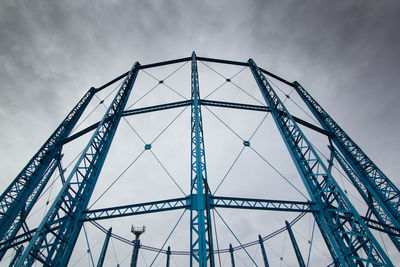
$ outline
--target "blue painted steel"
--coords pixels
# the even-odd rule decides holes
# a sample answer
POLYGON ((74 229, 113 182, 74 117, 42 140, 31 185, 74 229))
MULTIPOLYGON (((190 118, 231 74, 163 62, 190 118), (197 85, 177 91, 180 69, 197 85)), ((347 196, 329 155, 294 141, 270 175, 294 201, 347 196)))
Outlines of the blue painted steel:
POLYGON ((381 214, 385 220, 385 221, 390 220, 391 224, 400 229, 400 191, 360 148, 313 98, 308 93, 298 82, 294 82, 295 89, 325 130, 331 133, 333 141, 359 178, 361 182, 371 194, 381 210, 383 211, 381 214))
POLYGON ((192 56, 192 62, 191 83, 192 93, 191 120, 191 206, 190 239, 191 245, 190 249, 191 255, 190 266, 193 266, 193 260, 197 261, 200 267, 206 267, 208 259, 210 261, 210 266, 214 266, 214 259, 213 246, 212 231, 210 213, 210 208, 207 197, 208 193, 206 163, 205 157, 204 142, 201 109, 199 102, 200 97, 196 55, 193 51, 192 56))
POLYGON ((260 199, 244 198, 228 197, 210 196, 211 202, 211 207, 214 208, 216 207, 221 208, 236 208, 243 209, 266 210, 274 210, 294 212, 314 212, 319 211, 314 207, 315 203, 311 202, 289 201, 278 200, 260 199))
POLYGON ((234 252, 232 245, 233 244, 229 244, 229 249, 231 261, 231 266, 234 267, 235 267, 234 252))
POLYGON ((186 101, 181 101, 164 104, 147 107, 139 108, 137 109, 127 110, 123 112, 122 116, 127 116, 141 114, 151 112, 159 111, 167 109, 183 107, 188 106, 192 104, 192 100, 184 100, 186 101))
POLYGON ((305 264, 299 248, 297 242, 293 233, 290 225, 287 220, 286 222, 285 220, 286 227, 288 231, 293 247, 298 261, 300 267, 305 267, 305 264))
POLYGON ((112 228, 109 228, 109 230, 107 232, 105 240, 99 258, 97 265, 97 267, 102 267, 104 262, 105 257, 107 250, 110 238, 112 230, 112 228))
MULTIPOLYGON (((143 214, 189 208, 196 209, 197 202, 191 203, 195 197, 188 197, 164 200, 120 206, 101 209, 84 211, 81 220, 86 221, 90 221, 106 219, 143 214)), ((260 199, 240 198, 229 197, 209 196, 208 201, 210 208, 235 208, 244 209, 267 210, 274 210, 294 212, 316 212, 317 210, 313 207, 315 203, 311 202, 289 201, 276 200, 260 199)))
POLYGON ((50 137, 28 163, 3 193, 0 197, 0 240, 4 242, 4 239, 10 237, 10 228, 24 209, 28 200, 42 181, 42 180, 50 166, 58 156, 61 150, 61 146, 59 145, 70 133, 90 101, 94 94, 95 88, 91 88, 82 98, 50 137))
POLYGON ((137 266, 139 251, 140 245, 140 241, 141 240, 137 239, 134 244, 134 248, 131 261, 131 265, 129 266, 133 267, 136 267, 137 266))
POLYGON ((267 256, 264 245, 263 240, 261 236, 262 235, 258 235, 258 239, 261 249, 263 257, 264 265, 265 267, 269 267, 269 263, 267 257, 267 256))
POLYGON ((173 199, 156 201, 152 202, 140 203, 115 207, 94 210, 90 210, 83 212, 82 216, 82 220, 87 221, 106 219, 127 216, 166 211, 170 210, 183 209, 190 207, 190 197, 185 197, 183 198, 177 198, 173 199))
MULTIPOLYGON (((368 206, 370 211, 372 212, 380 223, 387 225, 391 227, 396 228, 391 222, 390 220, 387 220, 387 216, 375 199, 368 190, 359 178, 351 167, 339 153, 334 147, 330 147, 332 153, 339 163, 357 190, 368 206)), ((388 235, 398 250, 400 251, 400 236, 391 234, 393 233, 389 231, 388 235)), ((397 228, 397 233, 400 233, 400 229, 397 228)))
POLYGON ((52 160, 48 168, 45 172, 43 177, 34 189, 29 197, 26 202, 23 208, 7 230, 2 239, 2 243, 0 246, 0 258, 2 258, 8 249, 5 245, 14 239, 18 232, 22 228, 26 234, 27 230, 28 231, 27 227, 22 227, 25 222, 25 220, 35 204, 37 200, 47 184, 55 170, 59 166, 62 156, 58 155, 55 159, 52 160))
POLYGON ((134 82, 137 76, 140 64, 136 63, 132 68, 89 142, 51 207, 39 226, 34 236, 18 262, 17 266, 27 265, 31 266, 36 259, 45 265, 56 266, 66 266, 68 262, 83 223, 80 219, 82 212, 87 206, 113 138, 134 82))
POLYGON ((220 101, 212 100, 200 99, 199 101, 201 105, 214 106, 219 107, 230 108, 239 109, 256 111, 269 112, 270 110, 270 108, 265 106, 258 105, 254 105, 241 103, 237 103, 220 101))
POLYGON ((371 264, 379 266, 393 266, 393 265, 357 212, 340 188, 310 143, 306 138, 294 120, 265 77, 252 59, 249 62, 250 68, 256 81, 267 104, 271 109, 271 113, 298 170, 301 176, 312 201, 314 201, 319 212, 314 214, 317 223, 335 263, 344 266, 353 266, 362 262, 367 265, 371 264))

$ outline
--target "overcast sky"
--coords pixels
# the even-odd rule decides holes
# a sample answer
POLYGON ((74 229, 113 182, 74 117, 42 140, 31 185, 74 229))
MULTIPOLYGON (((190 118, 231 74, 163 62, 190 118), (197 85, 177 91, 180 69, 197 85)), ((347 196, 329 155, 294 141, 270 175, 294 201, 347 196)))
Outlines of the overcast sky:
POLYGON ((390 178, 396 185, 400 186, 398 155, 400 144, 398 117, 400 113, 399 67, 400 57, 400 5, 398 1, 192 1, 115 1, 1 1, 0 6, 0 164, 1 175, 0 190, 4 190, 31 157, 50 135, 80 98, 91 86, 98 87, 129 69, 135 61, 145 64, 171 59, 190 56, 192 51, 202 56, 244 61, 253 58, 258 65, 290 81, 298 80, 390 178))

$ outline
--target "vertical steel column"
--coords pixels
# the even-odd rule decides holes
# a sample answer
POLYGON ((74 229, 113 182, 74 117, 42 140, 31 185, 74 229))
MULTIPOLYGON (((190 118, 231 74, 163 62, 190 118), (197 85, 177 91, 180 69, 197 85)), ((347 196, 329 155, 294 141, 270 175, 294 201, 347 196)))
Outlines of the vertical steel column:
POLYGON ((135 240, 134 248, 131 261, 131 267, 136 267, 137 265, 139 252, 140 244, 140 239, 136 239, 138 240, 135 240))
POLYGON ((229 243, 229 250, 231 259, 231 263, 232 267, 235 267, 234 254, 233 248, 231 243, 230 245, 229 243))
POLYGON ((354 266, 360 262, 364 262, 366 265, 393 266, 393 265, 353 206, 329 172, 323 162, 296 123, 265 77, 252 59, 249 59, 249 65, 255 79, 267 104, 271 108, 271 113, 295 164, 299 172, 312 201, 316 203, 315 207, 319 210, 314 216, 334 261, 342 266, 354 266))
POLYGON ((380 215, 384 216, 385 221, 390 221, 393 226, 400 229, 400 191, 378 167, 373 162, 361 149, 311 96, 296 80, 293 84, 297 92, 320 123, 325 130, 331 133, 331 138, 356 173, 358 177, 374 198, 375 204, 379 204, 379 208, 385 212, 380 215))
POLYGON ((168 246, 167 252, 167 256, 166 267, 170 267, 170 257, 171 253, 170 246, 168 246))
POLYGON ((210 260, 210 266, 214 266, 213 242, 212 237, 212 230, 210 216, 210 208, 208 194, 206 163, 205 156, 203 130, 203 126, 200 103, 199 104, 200 97, 196 55, 193 51, 192 56, 192 68, 191 79, 192 97, 193 103, 191 107, 191 230, 190 234, 191 246, 190 250, 191 254, 190 266, 193 266, 193 259, 197 261, 200 267, 206 267, 208 259, 210 260))
MULTIPOLYGON (((370 211, 372 212, 380 223, 389 225, 395 227, 387 218, 385 213, 362 182, 351 167, 339 153, 334 147, 330 147, 332 153, 339 163, 342 168, 345 172, 368 206, 370 211)), ((389 238, 390 238, 395 246, 400 251, 400 236, 393 235, 388 233, 389 238)))
POLYGON ((100 254, 98 262, 97 267, 102 267, 104 262, 105 257, 107 250, 110 238, 112 230, 112 228, 110 227, 106 235, 106 236, 102 249, 101 254, 100 254))
POLYGON ((261 249, 263 257, 263 259, 265 267, 269 267, 269 265, 267 257, 265 250, 264 243, 263 245, 263 240, 261 236, 262 235, 258 235, 259 242, 261 249))
POLYGON ((305 267, 305 264, 299 248, 296 240, 291 228, 290 224, 285 220, 286 227, 288 231, 293 247, 298 261, 300 267, 305 267))
MULTIPOLYGON (((29 214, 51 177, 57 167, 61 161, 62 155, 58 154, 51 162, 44 174, 42 178, 34 189, 31 193, 22 209, 18 215, 12 223, 7 231, 4 235, 3 240, 9 241, 0 247, 2 249, 7 247, 13 240, 21 228, 22 227, 24 231, 28 231, 27 227, 23 227, 25 220, 29 214)), ((7 249, 0 252, 0 259, 6 254, 7 249)))
POLYGON ((45 265, 58 266, 66 266, 69 260, 83 223, 81 220, 82 212, 86 209, 95 186, 105 159, 118 126, 122 114, 139 70, 140 64, 136 63, 132 68, 129 73, 86 147, 83 151, 74 168, 66 180, 64 185, 44 218, 37 229, 34 236, 18 262, 17 266, 27 265, 31 266, 36 259, 45 265))
MULTIPOLYGON (((67 138, 81 116, 96 91, 96 88, 91 88, 82 98, 50 137, 28 163, 3 193, 0 197, 0 241, 2 242, 12 237, 10 231, 14 231, 14 227, 11 226, 19 215, 23 210, 32 194, 41 182, 49 167, 60 152, 61 148, 60 143, 66 138, 67 138)), ((4 254, 0 256, 1 258, 4 254)))

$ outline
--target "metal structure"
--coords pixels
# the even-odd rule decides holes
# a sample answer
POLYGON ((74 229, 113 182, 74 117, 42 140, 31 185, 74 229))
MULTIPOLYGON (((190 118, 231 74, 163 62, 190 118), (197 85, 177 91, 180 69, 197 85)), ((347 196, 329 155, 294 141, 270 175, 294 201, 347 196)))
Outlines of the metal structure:
MULTIPOLYGON (((245 245, 223 249, 215 249, 212 217, 218 208, 286 211, 312 214, 330 253, 333 266, 394 266, 371 230, 386 234, 400 252, 400 191, 298 82, 289 82, 257 66, 252 59, 242 62, 200 57, 194 53, 190 57, 144 65, 137 63, 128 71, 103 86, 89 90, 46 142, 33 157, 0 197, 0 255, 2 259, 9 249, 15 250, 11 262, 11 266, 32 266, 36 261, 46 266, 67 266, 84 223, 89 222, 96 224, 98 220, 181 209, 190 211, 190 242, 188 251, 180 254, 190 256, 190 266, 217 266, 216 255, 224 252, 230 254, 232 267, 235 263, 234 250, 245 249, 245 245), (190 188, 185 197, 94 209, 87 207, 121 119, 127 116, 191 106, 190 188), (215 195, 211 190, 208 183, 202 109, 208 106, 262 112, 271 114, 308 193, 311 201, 274 200, 215 195), (191 99, 134 109, 125 108, 139 72, 148 69, 186 62, 191 62, 191 99), (258 105, 202 99, 200 93, 201 85, 197 65, 198 61, 241 66, 249 69, 265 101, 265 105, 258 105), (71 133, 88 104, 97 93, 123 79, 124 79, 108 109, 101 120, 74 134, 71 133), (315 125, 292 115, 277 94, 269 79, 276 80, 294 89, 304 101, 321 125, 315 125), (62 181, 62 186, 43 219, 37 227, 31 227, 26 220, 36 202, 47 186, 50 178, 58 167, 62 181), (335 158, 370 209, 365 216, 360 215, 339 185, 331 171, 335 158), (93 131, 92 136, 68 176, 64 177, 61 165, 64 145, 93 131), (326 165, 301 129, 300 125, 327 137, 331 143, 331 158, 326 165)), ((102 267, 110 238, 116 237, 110 231, 104 230, 106 236, 98 265, 102 267)), ((288 230, 301 266, 305 264, 292 232, 290 222, 281 231, 288 230)), ((145 247, 136 236, 131 266, 137 265, 139 249, 145 247)), ((253 243, 261 246, 264 265, 269 266, 263 238, 259 236, 253 243)), ((167 254, 166 266, 170 266, 170 258, 174 253, 169 246, 167 251, 162 248, 154 251, 167 254)), ((250 140, 243 140, 243 147, 251 147, 250 140)), ((145 144, 145 150, 152 150, 152 144, 145 144)))

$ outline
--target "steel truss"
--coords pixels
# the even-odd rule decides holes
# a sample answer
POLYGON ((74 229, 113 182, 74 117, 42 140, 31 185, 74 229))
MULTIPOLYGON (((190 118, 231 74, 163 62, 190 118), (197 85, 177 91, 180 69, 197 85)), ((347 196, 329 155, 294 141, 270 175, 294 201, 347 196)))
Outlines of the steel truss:
MULTIPOLYGON (((211 214, 212 209, 223 208, 286 211, 313 214, 333 259, 333 264, 339 266, 394 266, 368 228, 387 233, 395 245, 400 251, 400 192, 394 185, 345 133, 298 82, 291 83, 257 66, 252 59, 245 62, 199 57, 194 52, 190 57, 144 65, 137 63, 130 70, 97 89, 91 88, 71 111, 66 118, 0 197, 0 258, 11 248, 18 250, 11 262, 16 266, 31 266, 36 260, 46 266, 66 266, 84 222, 127 216, 183 209, 190 211, 190 265, 215 266, 211 214), (191 191, 186 197, 91 210, 87 207, 121 117, 191 106, 191 191), (311 198, 310 202, 245 198, 213 195, 208 187, 201 106, 209 106, 271 113, 311 198), (124 109, 137 76, 140 70, 191 61, 191 99, 182 101, 128 110, 124 109), (201 99, 197 66, 198 61, 249 67, 266 102, 266 106, 201 99), (36 229, 30 229, 25 220, 57 168, 61 171, 62 146, 94 130, 90 140, 41 223, 36 229), (341 154, 332 146, 332 153, 368 205, 370 210, 365 217, 359 215, 297 124, 302 125, 331 138, 341 154), (88 104, 96 93, 122 79, 125 79, 102 120, 72 135, 72 131, 88 104), (321 124, 322 128, 291 115, 275 92, 264 74, 296 89, 321 124), (377 220, 370 218, 373 213, 377 220), (21 244, 28 243, 25 249, 21 244)), ((112 233, 110 228, 104 246, 105 248, 112 233)), ((99 265, 105 259, 104 247, 99 265)))

